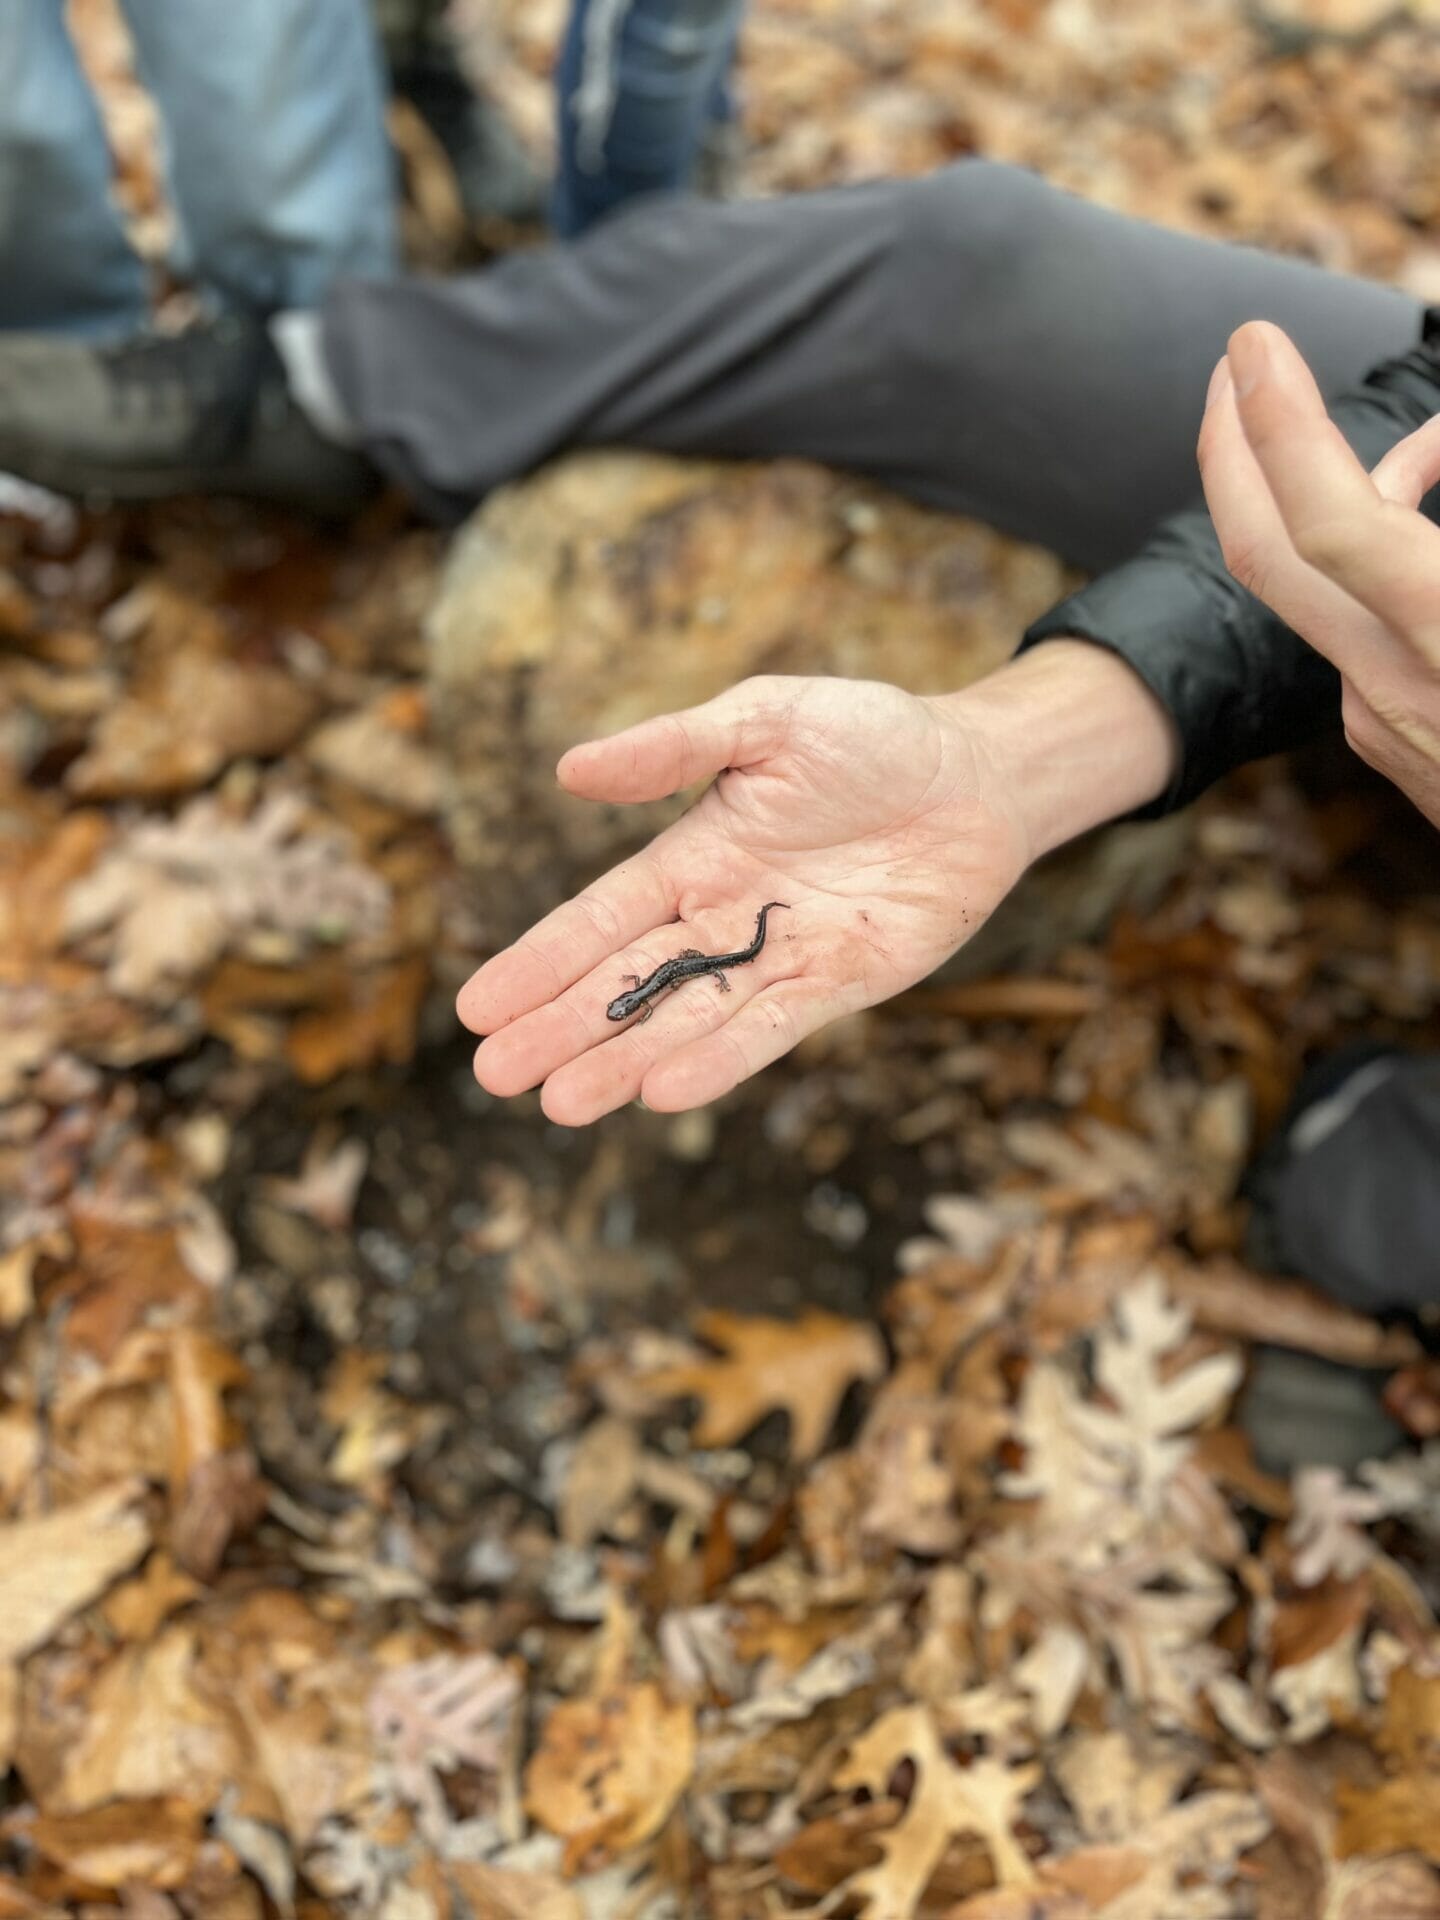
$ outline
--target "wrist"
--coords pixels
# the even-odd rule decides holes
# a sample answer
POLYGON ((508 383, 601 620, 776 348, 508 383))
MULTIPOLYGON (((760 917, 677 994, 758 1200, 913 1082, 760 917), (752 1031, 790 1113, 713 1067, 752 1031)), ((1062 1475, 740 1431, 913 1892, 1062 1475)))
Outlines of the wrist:
POLYGON ((1170 787, 1180 762, 1180 743, 1172 716, 1129 665, 1110 650, 1082 639, 1056 638, 1031 649, 978 683, 934 702, 940 713, 980 742, 1001 793, 1007 795, 1031 862, 1097 825, 1125 816, 1159 798, 1170 787))

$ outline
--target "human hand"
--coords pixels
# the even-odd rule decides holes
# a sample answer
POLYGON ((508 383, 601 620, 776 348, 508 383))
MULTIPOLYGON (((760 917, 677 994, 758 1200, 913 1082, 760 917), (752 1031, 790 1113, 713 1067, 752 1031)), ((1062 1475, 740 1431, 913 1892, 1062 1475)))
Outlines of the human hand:
POLYGON ((1354 751, 1402 789, 1433 824, 1440 825, 1440 529, 1416 509, 1440 476, 1440 415, 1392 448, 1369 475, 1328 416, 1314 379, 1287 335, 1269 323, 1251 322, 1234 333, 1213 377, 1198 452, 1206 496, 1230 572, 1341 672, 1344 731, 1354 751))
POLYGON ((639 1096, 655 1110, 678 1111, 716 1099, 831 1019, 887 998, 926 976, 981 925, 1035 855, 1164 788, 1172 750, 1168 724, 1130 669, 1084 643, 1055 641, 962 693, 926 700, 884 684, 828 679, 753 678, 692 711, 657 718, 567 753, 558 767, 561 784, 574 794, 611 803, 653 800, 713 775, 719 776, 683 818, 479 969, 458 996, 459 1017, 483 1039, 474 1070, 487 1090, 506 1097, 543 1084, 542 1108, 560 1124, 583 1125, 639 1096), (747 945, 763 902, 785 901, 758 960, 731 973, 729 994, 704 977, 658 1000, 652 1019, 616 1027, 604 1010, 627 982, 689 946, 714 954, 747 945), (1142 738, 1130 758, 1116 759, 1116 726, 1142 738), (1095 737, 1065 745, 1082 725, 1095 737))

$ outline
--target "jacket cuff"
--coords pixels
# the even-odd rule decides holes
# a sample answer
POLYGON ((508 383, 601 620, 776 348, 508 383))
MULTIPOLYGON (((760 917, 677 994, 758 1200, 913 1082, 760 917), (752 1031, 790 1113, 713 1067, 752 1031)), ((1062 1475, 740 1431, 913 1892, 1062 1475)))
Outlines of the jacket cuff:
POLYGON ((1179 765, 1169 789, 1134 818, 1156 818, 1185 806, 1226 773, 1247 761, 1297 746, 1340 723, 1340 680, 1337 671, 1228 575, 1215 548, 1207 514, 1198 510, 1171 519, 1139 556, 1111 570, 1055 606, 1025 631, 1020 651, 1058 637, 1079 638, 1104 647, 1126 662, 1176 721, 1180 739, 1179 765), (1267 672, 1254 672, 1257 652, 1266 658, 1267 672))

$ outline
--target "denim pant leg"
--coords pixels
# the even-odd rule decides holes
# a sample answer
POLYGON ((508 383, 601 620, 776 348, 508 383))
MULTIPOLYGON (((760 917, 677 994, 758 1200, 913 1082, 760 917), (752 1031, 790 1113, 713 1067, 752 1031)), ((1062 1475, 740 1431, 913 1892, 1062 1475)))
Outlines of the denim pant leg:
POLYGON ((143 79, 157 100, 165 132, 169 175, 180 228, 176 268, 228 304, 259 312, 314 305, 337 275, 387 275, 396 261, 393 166, 384 120, 384 88, 370 7, 362 0, 123 0, 143 79))
POLYGON ((101 334, 129 332, 145 310, 146 278, 142 264, 129 245, 110 194, 111 164, 102 122, 66 30, 63 0, 4 0, 0 7, 0 328, 101 334))
POLYGON ((574 0, 557 72, 558 167, 551 224, 561 236, 574 236, 624 201, 644 193, 681 189, 689 184, 706 127, 723 101, 743 9, 743 0, 574 0))

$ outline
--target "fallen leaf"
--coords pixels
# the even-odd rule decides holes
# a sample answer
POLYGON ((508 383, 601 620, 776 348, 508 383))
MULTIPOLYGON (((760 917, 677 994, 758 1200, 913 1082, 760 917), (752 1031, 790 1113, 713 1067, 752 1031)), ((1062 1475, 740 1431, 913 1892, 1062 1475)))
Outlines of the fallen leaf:
POLYGON ((410 725, 413 703, 397 700, 392 692, 366 708, 336 718, 319 727, 306 742, 306 756, 325 773, 349 782, 365 794, 403 812, 425 816, 439 809, 441 794, 439 755, 410 725))
POLYGON ((1336 1468, 1305 1467, 1294 1478, 1294 1512, 1285 1537, 1291 1550, 1293 1575, 1298 1584, 1310 1588, 1331 1577, 1346 1582, 1365 1570, 1378 1549, 1365 1529, 1386 1513, 1386 1501, 1378 1492, 1349 1486, 1336 1468))
POLYGON ((896 1770, 908 1762, 917 1773, 904 1814, 894 1827, 870 1835, 882 1851, 881 1861, 851 1876, 845 1887, 850 1895, 865 1902, 866 1920, 910 1920, 951 1840, 963 1834, 978 1835, 989 1852, 1001 1886, 1030 1887, 1034 1871, 1013 1830, 1025 1798, 1039 1783, 1043 1771, 1038 1765, 1012 1766, 994 1757, 984 1757, 961 1769, 945 1753, 928 1709, 904 1706, 890 1711, 851 1745, 848 1759, 833 1777, 837 1789, 865 1789, 878 1797, 886 1794, 896 1770))
POLYGON ((40 1813, 26 1827, 27 1836, 37 1851, 79 1881, 117 1890, 131 1881, 165 1889, 183 1886, 192 1869, 203 1838, 203 1817, 197 1808, 172 1801, 136 1800, 74 1815, 40 1813))
POLYGON ((17 1660, 45 1644, 70 1617, 89 1604, 141 1559, 151 1543, 151 1525, 138 1503, 142 1489, 132 1482, 105 1489, 55 1513, 0 1525, 0 1662, 17 1660))
POLYGON ((705 1313, 697 1324, 701 1335, 723 1350, 723 1357, 661 1367, 644 1376, 644 1385, 665 1397, 696 1396, 702 1408, 692 1436, 699 1447, 724 1446, 738 1440, 776 1408, 790 1416, 790 1456, 800 1462, 816 1455, 833 1425, 843 1397, 852 1384, 877 1379, 885 1368, 885 1350, 878 1331, 869 1323, 844 1319, 812 1308, 792 1322, 744 1317, 720 1310, 705 1313))
POLYGON ((573 1448, 558 1506, 559 1536, 570 1545, 584 1547, 600 1536, 630 1500, 636 1490, 641 1452, 638 1435, 632 1425, 613 1416, 603 1416, 585 1429, 573 1448))
POLYGON ((96 800, 166 796, 204 786, 233 758, 276 756, 292 743, 316 713, 316 697, 279 667, 237 662, 188 651, 175 654, 146 679, 142 690, 119 701, 99 719, 86 752, 69 768, 65 784, 77 798, 96 800))
POLYGON ((286 1038, 286 1055, 302 1082, 316 1086, 349 1069, 408 1063, 414 1051, 417 1026, 431 971, 425 957, 416 955, 391 965, 347 976, 342 995, 325 1008, 300 1015, 291 1025, 286 1038))
POLYGON ((203 1811, 213 1804, 228 1781, 243 1776, 248 1756, 227 1708, 201 1691, 197 1675, 197 1638, 194 1626, 177 1623, 150 1643, 122 1649, 98 1674, 90 1687, 85 1720, 77 1739, 65 1753, 51 1801, 55 1810, 79 1815, 119 1800, 183 1800, 203 1811))
POLYGON ((585 1920, 586 1909, 580 1895, 553 1875, 504 1868, 476 1861, 453 1861, 446 1869, 476 1920, 585 1920))
POLYGON ((693 1711, 687 1704, 669 1704, 656 1684, 644 1682, 597 1697, 562 1701, 550 1711, 525 1776, 525 1806, 541 1827, 565 1839, 566 1872, 574 1872, 594 1854, 609 1859, 660 1832, 690 1778, 695 1761, 696 1739, 693 1711))
POLYGON ((466 1766, 495 1772, 503 1765, 512 1711, 521 1694, 520 1680, 513 1669, 488 1652, 466 1657, 442 1654, 386 1672, 370 1696, 369 1715, 379 1748, 389 1762, 399 1790, 408 1803, 430 1819, 434 1832, 448 1824, 436 1775, 466 1766))
POLYGON ((66 897, 66 939, 100 945, 108 956, 107 978, 117 992, 134 999, 163 998, 174 986, 206 970, 227 950, 259 932, 280 935, 301 946, 377 932, 387 920, 391 896, 382 879, 354 858, 350 841, 331 826, 315 826, 297 794, 272 792, 246 817, 211 795, 192 800, 173 820, 143 817, 110 844, 92 872, 71 886, 66 897))
POLYGON ((289 1920, 295 1909, 296 1869, 292 1851, 285 1836, 274 1826, 236 1813, 227 1805, 222 1805, 215 1819, 216 1836, 229 1847, 244 1868, 257 1879, 284 1920, 289 1920))
POLYGON ((317 1132, 309 1143, 297 1178, 270 1178, 260 1188, 278 1206, 309 1218, 328 1230, 340 1234, 351 1227, 356 1199, 368 1165, 370 1148, 361 1139, 328 1139, 323 1132, 317 1132))
POLYGON ((1335 1844, 1337 1856, 1343 1860, 1359 1854, 1417 1853, 1440 1865, 1440 1772, 1407 1772, 1372 1789, 1342 1784, 1338 1791, 1339 1821, 1335 1844))

